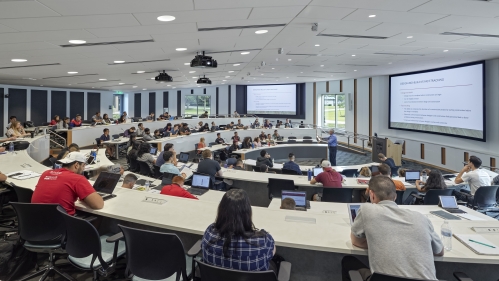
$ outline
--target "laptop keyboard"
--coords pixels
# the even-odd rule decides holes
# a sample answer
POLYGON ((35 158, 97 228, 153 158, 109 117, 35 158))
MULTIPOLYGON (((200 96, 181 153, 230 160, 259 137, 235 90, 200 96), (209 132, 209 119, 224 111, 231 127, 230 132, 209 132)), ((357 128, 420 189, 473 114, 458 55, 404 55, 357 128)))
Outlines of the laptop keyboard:
POLYGON ((208 190, 209 189, 203 190, 205 189, 193 188, 189 188, 187 191, 194 195, 201 195, 205 194, 208 190))
POLYGON ((466 212, 460 209, 445 209, 447 212, 452 213, 466 213, 466 212))

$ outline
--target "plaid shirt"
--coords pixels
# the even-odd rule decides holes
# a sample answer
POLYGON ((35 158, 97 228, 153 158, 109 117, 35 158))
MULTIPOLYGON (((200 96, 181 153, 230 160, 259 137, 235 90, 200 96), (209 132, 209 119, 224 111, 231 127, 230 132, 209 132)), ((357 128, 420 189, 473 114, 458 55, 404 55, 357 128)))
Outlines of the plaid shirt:
POLYGON ((202 242, 203 261, 209 264, 220 267, 244 271, 262 271, 269 270, 269 263, 273 256, 274 244, 274 240, 271 235, 263 230, 259 230, 264 233, 263 235, 246 239, 242 237, 232 237, 231 243, 228 249, 228 257, 225 257, 223 253, 223 247, 225 239, 220 236, 213 223, 207 229, 204 234, 202 242))

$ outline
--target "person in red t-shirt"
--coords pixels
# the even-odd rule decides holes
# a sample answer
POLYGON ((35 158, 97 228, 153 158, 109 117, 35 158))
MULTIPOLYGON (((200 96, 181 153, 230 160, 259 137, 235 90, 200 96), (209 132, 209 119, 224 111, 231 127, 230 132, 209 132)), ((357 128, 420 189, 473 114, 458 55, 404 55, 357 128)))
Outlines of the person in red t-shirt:
POLYGON ((97 194, 93 187, 86 178, 82 175, 84 171, 86 160, 85 154, 78 152, 71 152, 63 159, 56 161, 61 164, 63 168, 55 170, 48 170, 41 175, 33 194, 31 202, 32 203, 60 204, 70 216, 75 214, 75 203, 78 198, 89 207, 93 209, 103 209, 104 202, 101 196, 97 194))
POLYGON ((184 179, 184 178, 180 176, 176 176, 172 178, 172 183, 173 184, 164 186, 161 191, 160 194, 179 197, 189 198, 198 200, 198 198, 194 196, 190 193, 187 191, 183 189, 184 179))
POLYGON ((322 169, 323 167, 323 172, 318 175, 310 181, 310 184, 321 183, 322 183, 324 187, 337 188, 341 188, 343 180, 342 175, 331 168, 331 165, 329 161, 324 161, 321 163, 322 169))
POLYGON ((56 124, 60 122, 60 117, 57 115, 55 115, 53 120, 51 120, 50 125, 53 126, 58 125, 56 124))
POLYGON ((77 114, 75 118, 71 120, 70 125, 70 127, 81 127, 82 124, 81 115, 77 114))

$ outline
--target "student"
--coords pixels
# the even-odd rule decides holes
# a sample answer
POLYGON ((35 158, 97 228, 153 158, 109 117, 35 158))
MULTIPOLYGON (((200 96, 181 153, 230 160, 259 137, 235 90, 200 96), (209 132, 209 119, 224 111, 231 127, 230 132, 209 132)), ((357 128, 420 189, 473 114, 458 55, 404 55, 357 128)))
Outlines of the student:
POLYGON ((266 150, 262 150, 260 151, 260 155, 261 156, 257 157, 256 166, 260 167, 261 165, 265 165, 269 167, 273 167, 273 160, 270 155, 266 150))
POLYGON ((156 161, 152 155, 150 153, 151 148, 150 144, 146 143, 141 143, 137 152, 137 161, 146 163, 149 167, 152 175, 154 173, 154 169, 153 166, 155 165, 156 161))
POLYGON ((234 111, 233 117, 236 118, 240 118, 240 115, 236 112, 238 111, 234 111))
POLYGON ((384 154, 380 153, 378 155, 378 159, 386 164, 391 168, 395 168, 396 166, 394 160, 391 158, 387 158, 384 154))
MULTIPOLYGON (((103 130, 103 134, 100 138, 101 142, 110 141, 111 139, 110 135, 109 134, 109 130, 110 129, 106 128, 104 129, 103 130)), ((112 145, 106 145, 106 151, 109 156, 109 158, 115 160, 114 155, 114 146, 112 145)))
POLYGON ((62 169, 52 170, 47 170, 40 176, 32 197, 31 203, 60 204, 66 211, 70 215, 74 215, 76 211, 75 208, 75 201, 78 199, 84 202, 90 209, 102 209, 104 205, 103 199, 94 189, 88 180, 82 175, 85 168, 86 158, 84 154, 79 152, 71 152, 66 158, 56 161, 62 165, 62 169))
POLYGON ((157 128, 154 132, 154 136, 153 134, 154 139, 161 139, 162 137, 160 133, 160 130, 158 129, 157 128))
POLYGON ((293 210, 295 210, 296 206, 296 203, 294 199, 289 197, 282 200, 281 201, 281 205, 280 209, 293 210))
POLYGON ((171 123, 167 123, 163 130, 163 136, 167 137, 168 136, 171 134, 173 127, 171 123))
POLYGON ((414 202, 419 199, 414 198, 411 194, 416 194, 419 192, 421 193, 425 193, 433 189, 447 189, 447 186, 443 177, 440 171, 436 170, 431 170, 428 176, 426 183, 424 183, 420 180, 416 180, 415 185, 418 192, 413 191, 409 195, 404 202, 404 205, 409 205, 414 204, 414 202))
POLYGON ((138 126, 136 133, 138 137, 143 137, 145 128, 143 125, 143 123, 139 123, 138 126))
POLYGON ((175 176, 172 180, 172 184, 164 186, 161 191, 160 194, 172 196, 179 197, 194 199, 198 200, 198 198, 194 196, 183 188, 184 182, 184 178, 179 176, 175 176))
POLYGON ((253 124, 254 128, 259 128, 261 125, 258 118, 256 118, 253 124))
POLYGON ((270 143, 271 145, 275 145, 275 142, 272 138, 271 134, 268 134, 267 137, 267 143, 270 143))
POLYGON ((197 125, 195 127, 196 130, 200 130, 203 126, 203 122, 201 121, 199 121, 197 125))
POLYGON ((180 129, 180 135, 190 135, 191 133, 187 123, 183 123, 181 128, 180 129))
POLYGON ((286 122, 284 124, 285 128, 293 128, 291 121, 288 119, 286 119, 286 122))
POLYGON ((57 125, 60 121, 60 117, 57 115, 56 114, 52 120, 51 119, 50 125, 53 126, 57 125))
POLYGON ((283 169, 291 170, 295 172, 298 175, 302 175, 302 172, 299 165, 294 162, 295 160, 295 156, 293 153, 289 153, 288 158, 290 160, 283 165, 283 169))
POLYGON ((201 154, 203 150, 198 150, 200 149, 202 149, 206 147, 205 140, 205 138, 203 137, 201 137, 199 142, 198 145, 198 149, 196 152, 197 154, 201 154))
POLYGON ((149 128, 145 128, 144 130, 143 139, 145 141, 151 141, 155 139, 150 133, 150 129, 149 128))
POLYGON ((205 111, 201 116, 200 114, 200 118, 208 118, 209 116, 207 111, 205 111))
POLYGON ((399 168, 397 172, 399 178, 405 178, 407 169, 405 168, 399 168))
POLYGON ((226 129, 227 130, 232 130, 234 127, 234 122, 229 123, 231 124, 227 124, 226 129))
POLYGON ((123 183, 121 187, 123 188, 132 189, 138 179, 136 175, 132 173, 128 173, 124 178, 123 183))
POLYGON ((214 121, 212 121, 211 124, 211 129, 209 129, 213 132, 216 131, 220 130, 219 129, 218 125, 217 127, 214 121))
POLYGON ((97 113, 93 116, 92 117, 92 122, 95 123, 102 123, 102 117, 100 116, 100 112, 95 112, 97 113))
POLYGON ((209 132, 210 130, 209 124, 207 123, 205 123, 201 129, 200 131, 203 132, 209 132))
POLYGON ((234 167, 233 165, 232 167, 232 165, 228 168, 233 168, 235 170, 244 170, 244 165, 242 160, 241 159, 237 159, 237 160, 234 167))
POLYGON ((251 149, 252 147, 251 137, 245 137, 242 143, 242 149, 251 149))
POLYGON ((135 133, 132 133, 129 137, 129 141, 127 143, 127 154, 129 153, 131 149, 133 144, 136 140, 137 137, 135 133))
POLYGON ((155 121, 155 117, 154 119, 155 114, 156 113, 152 112, 147 116, 147 119, 146 117, 147 121, 155 121))
POLYGON ((229 147, 229 151, 231 154, 236 151, 239 150, 239 146, 237 141, 234 140, 232 145, 229 147))
POLYGON ((333 169, 331 167, 331 163, 326 160, 322 162, 321 167, 322 165, 323 172, 320 173, 315 177, 311 179, 310 184, 323 183, 321 184, 325 187, 332 188, 340 188, 342 187, 342 183, 344 180, 341 174, 337 172, 333 169))
POLYGON ((260 133, 259 137, 261 140, 265 140, 267 135, 266 134, 264 131, 261 131, 261 135, 260 133))
POLYGON ((171 135, 169 136, 177 136, 179 133, 179 125, 175 124, 173 127, 172 131, 171 129, 171 135))
POLYGON ((234 132, 234 136, 231 138, 233 141, 240 142, 240 137, 238 136, 238 132, 234 132))
POLYGON ((223 138, 221 138, 221 134, 219 133, 217 133, 217 137, 215 141, 217 144, 223 144, 225 142, 223 138))
POLYGON ((274 130, 274 134, 272 136, 273 139, 276 140, 281 136, 278 134, 278 130, 274 130))
POLYGON ((17 117, 15 116, 10 116, 8 125, 7 126, 7 127, 11 127, 12 122, 17 121, 17 117))
POLYGON ((120 124, 128 122, 127 121, 125 116, 121 116, 118 120, 119 125, 120 124))
POLYGON ((139 149, 141 143, 137 141, 134 141, 132 145, 130 150, 127 155, 129 162, 130 168, 128 169, 132 172, 139 172, 140 170, 140 168, 137 163, 137 152, 139 149))
POLYGON ((370 169, 368 168, 370 167, 362 167, 359 173, 359 178, 371 178, 371 176, 372 174, 370 169))
POLYGON ((197 172, 203 174, 209 175, 211 180, 212 184, 216 189, 224 189, 225 186, 223 182, 217 186, 215 187, 215 177, 217 176, 221 177, 223 176, 220 164, 212 159, 212 154, 210 150, 204 150, 202 153, 203 161, 202 159, 198 165, 198 167, 197 172))
POLYGON ((468 164, 465 165, 455 179, 455 183, 458 184, 465 183, 469 185, 470 191, 464 189, 458 190, 454 190, 453 193, 456 199, 468 202, 468 204, 472 204, 474 199, 474 195, 480 186, 490 186, 491 181, 490 177, 486 171, 480 168, 482 163, 481 159, 475 156, 471 156, 469 159, 468 164))
POLYGON ((343 280, 350 280, 349 271, 358 270, 363 280, 367 280, 373 272, 413 279, 437 280, 433 256, 442 256, 444 252, 444 247, 439 235, 435 231, 431 222, 426 216, 418 212, 400 208, 395 204, 396 194, 395 186, 389 177, 376 176, 369 181, 369 194, 372 204, 363 204, 360 209, 351 228, 351 241, 354 246, 364 249, 369 249, 368 253, 371 269, 367 268, 365 264, 353 256, 345 256, 342 261, 342 272, 343 280), (396 237, 396 239, 386 239, 389 237, 396 237))
POLYGON ((56 160, 60 160, 66 157, 69 153, 74 152, 79 152, 80 150, 79 146, 75 143, 73 143, 68 146, 68 147, 61 150, 56 159, 56 160))
POLYGON ((74 119, 71 120, 70 126, 73 127, 81 127, 82 124, 81 115, 77 114, 74 119))
POLYGON ((264 124, 264 128, 268 129, 272 129, 272 125, 273 126, 268 119, 266 119, 264 124))
POLYGON ((208 226, 203 236, 201 245, 203 261, 208 264, 219 267, 245 271, 264 271, 269 270, 270 262, 276 251, 275 244, 273 237, 263 229, 259 230, 255 227, 252 221, 252 210, 249 198, 246 192, 241 189, 231 189, 225 193, 218 207, 218 211, 215 222, 208 226))
POLYGON ((260 138, 259 137, 255 137, 253 142, 255 147, 261 147, 262 145, 260 141, 260 138))
POLYGON ((109 118, 108 114, 106 113, 104 114, 102 119, 105 124, 111 124, 111 120, 109 118))
POLYGON ((25 132, 24 129, 19 121, 12 121, 11 125, 6 134, 7 134, 7 137, 22 137, 29 136, 30 134, 25 132))
POLYGON ((241 123, 241 119, 238 119, 238 123, 236 125, 237 128, 242 128, 245 126, 241 123))
MULTIPOLYGON (((383 176, 390 177, 391 175, 391 168, 386 164, 384 163, 378 166, 378 170, 381 174, 383 176)), ((395 185, 397 191, 398 190, 406 190, 406 188, 404 184, 401 181, 392 179, 395 185)), ((367 195, 367 191, 366 189, 366 193, 367 195)))
POLYGON ((184 173, 180 173, 179 169, 175 166, 173 162, 175 155, 176 154, 172 151, 165 151, 162 156, 162 158, 164 162, 165 163, 160 166, 160 171, 161 173, 165 173, 165 172, 177 175, 186 178, 186 174, 184 173))
POLYGON ((170 143, 166 143, 164 146, 163 150, 159 155, 157 159, 156 166, 161 167, 165 162, 164 158, 163 156, 166 151, 170 151, 173 152, 173 156, 172 162, 175 166, 177 165, 176 152, 174 149, 174 144, 170 143))

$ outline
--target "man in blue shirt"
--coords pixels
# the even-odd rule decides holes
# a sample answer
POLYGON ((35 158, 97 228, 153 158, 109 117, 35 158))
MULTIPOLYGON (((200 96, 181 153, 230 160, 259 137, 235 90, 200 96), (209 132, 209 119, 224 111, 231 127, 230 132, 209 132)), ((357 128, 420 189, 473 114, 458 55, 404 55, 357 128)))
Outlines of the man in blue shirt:
POLYGON ((173 164, 174 152, 170 151, 165 151, 163 154, 163 159, 165 162, 160 168, 160 172, 163 173, 167 172, 173 174, 186 178, 186 174, 184 173, 180 173, 179 169, 173 164))
POLYGON ((329 157, 331 164, 331 166, 335 166, 337 165, 336 163, 337 145, 337 138, 334 134, 334 130, 331 129, 329 132, 330 134, 330 138, 329 136, 328 141, 329 157))
MULTIPOLYGON (((110 129, 106 128, 103 130, 103 134, 100 138, 101 142, 110 141, 111 139, 110 135, 109 134, 109 130, 110 129)), ((114 149, 113 145, 107 145, 106 147, 106 151, 108 155, 109 155, 111 159, 116 159, 112 156, 114 156, 114 149)))
POLYGON ((380 153, 378 155, 379 160, 383 162, 389 166, 391 167, 389 168, 395 168, 397 167, 393 159, 391 158, 387 158, 384 154, 380 153))
POLYGON ((295 155, 292 153, 290 153, 289 156, 288 155, 290 161, 285 163, 283 166, 283 169, 291 170, 296 172, 297 175, 302 175, 302 172, 299 166, 299 165, 294 162, 295 160, 295 155))

